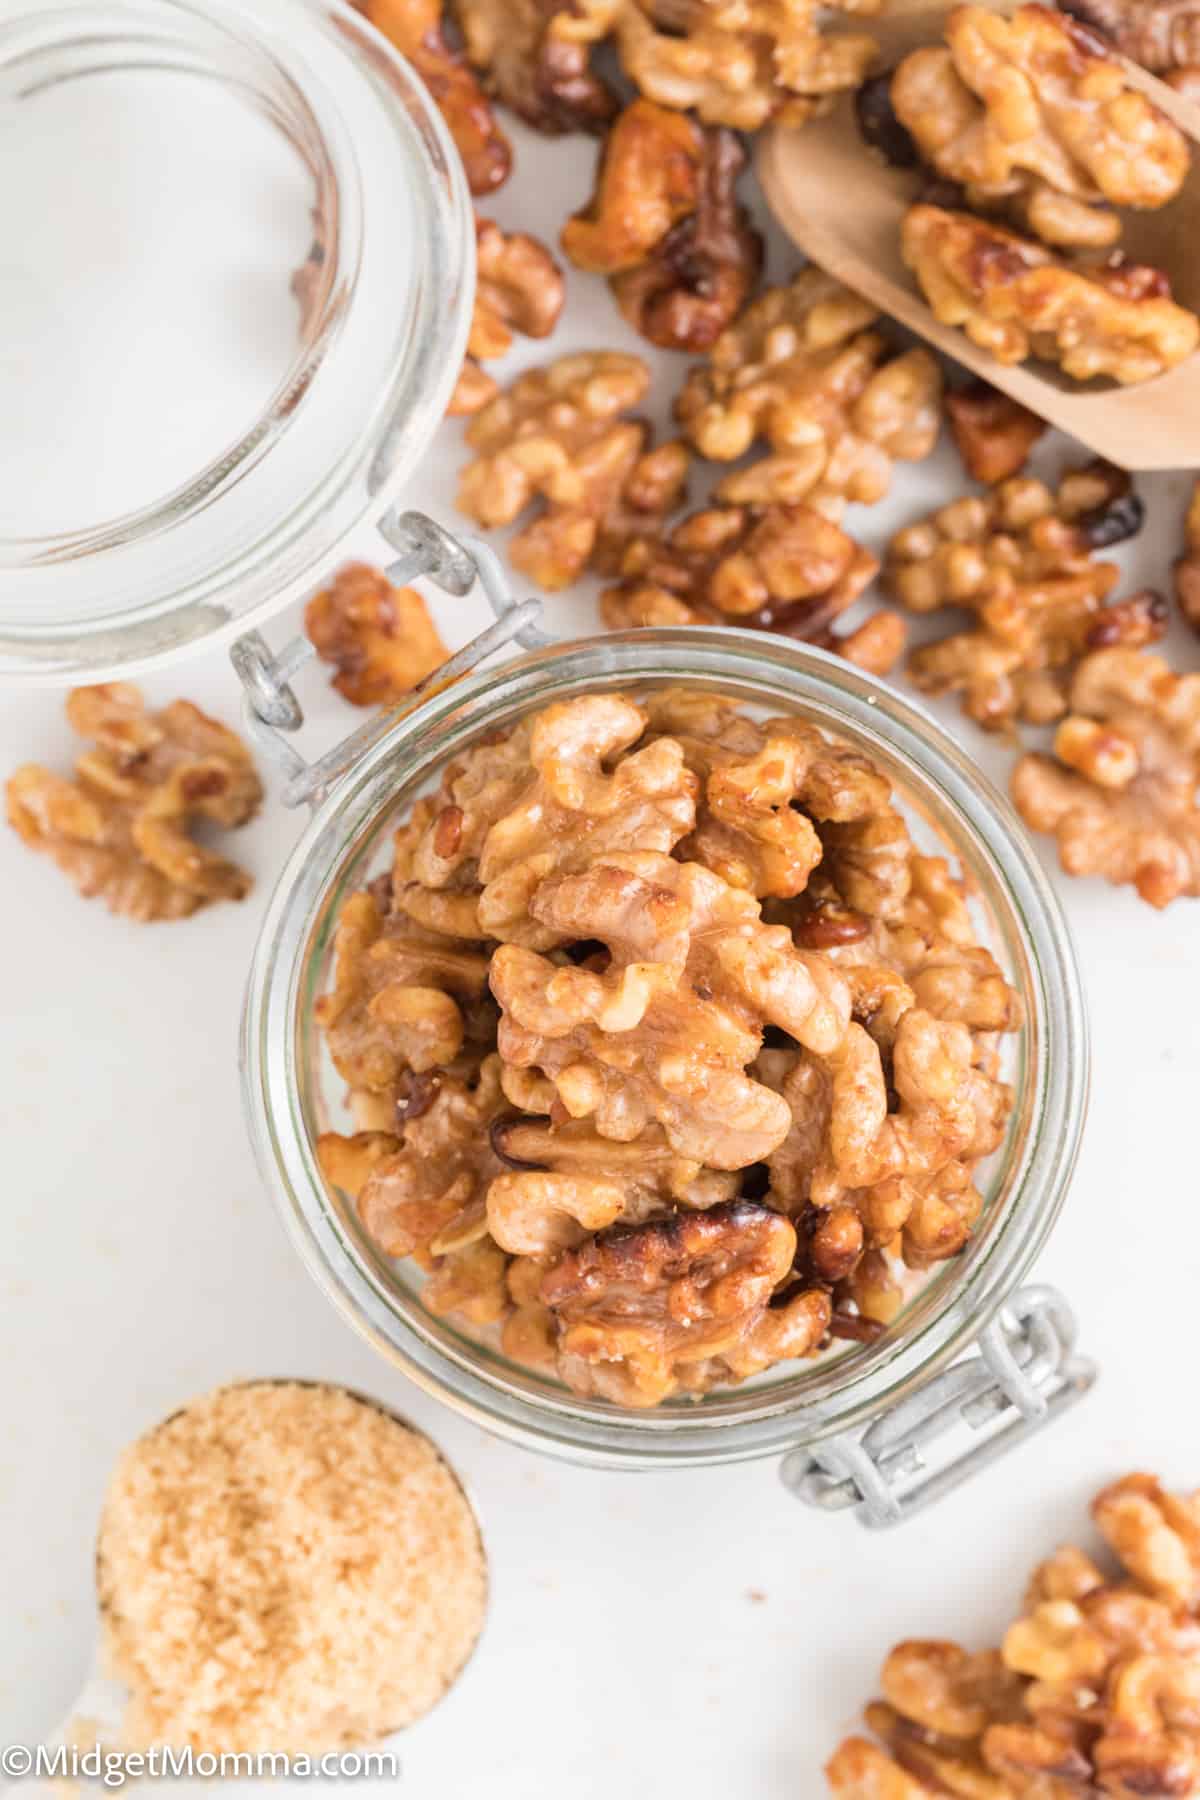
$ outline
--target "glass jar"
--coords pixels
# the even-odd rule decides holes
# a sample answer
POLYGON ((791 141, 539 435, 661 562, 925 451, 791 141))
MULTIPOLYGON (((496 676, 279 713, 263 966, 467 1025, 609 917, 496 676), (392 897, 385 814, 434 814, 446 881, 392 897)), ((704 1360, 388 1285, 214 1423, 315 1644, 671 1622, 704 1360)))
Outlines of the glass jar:
POLYGON ((7 249, 0 272, 0 414, 0 680, 65 682, 133 672, 258 618, 310 590, 357 526, 383 517, 443 417, 469 331, 474 278, 474 220, 460 161, 427 91, 385 40, 342 0, 263 0, 233 9, 216 0, 0 0, 0 179, 6 195, 7 249))
POLYGON ((251 1132, 263 1175, 279 1197, 290 1233, 313 1274, 354 1325, 411 1378, 488 1429, 536 1449, 607 1467, 644 1468, 785 1455, 785 1477, 818 1505, 856 1505, 868 1524, 892 1522, 1087 1389, 1094 1371, 1071 1355, 1072 1326, 1064 1305, 1045 1291, 1017 1293, 1063 1204, 1079 1143, 1086 1102, 1088 1055, 1081 987, 1066 922, 1019 822, 966 756, 924 710, 834 656, 769 635, 728 630, 645 630, 538 649, 431 695, 375 733, 316 807, 270 902, 254 959, 243 1022, 244 1089, 251 1132), (835 1349, 811 1364, 778 1365, 748 1385, 639 1412, 579 1397, 424 1310, 412 1275, 371 1246, 344 1197, 326 1187, 314 1152, 317 1134, 345 1120, 341 1088, 312 1017, 314 1002, 326 985, 333 929, 343 899, 387 864, 390 832, 447 761, 530 710, 580 693, 678 683, 722 692, 755 709, 797 712, 879 761, 896 783, 918 843, 952 850, 968 880, 979 928, 1025 1007, 1009 1071, 1017 1098, 1004 1145, 990 1164, 982 1218, 965 1252, 930 1275, 880 1341, 835 1349), (941 1469, 925 1466, 924 1445, 950 1423, 967 1433, 967 1444, 941 1469))

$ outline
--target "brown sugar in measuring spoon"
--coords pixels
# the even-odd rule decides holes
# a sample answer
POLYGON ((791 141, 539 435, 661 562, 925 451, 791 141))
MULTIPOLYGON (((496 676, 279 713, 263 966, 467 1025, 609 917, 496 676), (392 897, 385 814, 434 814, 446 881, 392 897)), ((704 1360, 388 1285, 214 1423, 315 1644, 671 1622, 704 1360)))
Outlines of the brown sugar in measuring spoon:
MULTIPOLYGON (((808 257, 941 351, 1108 460, 1133 471, 1200 466, 1200 351, 1167 373, 1136 386, 1079 385, 1044 363, 1004 364, 974 345, 961 330, 937 322, 900 255, 901 222, 923 185, 919 171, 886 166, 863 145, 855 117, 853 95, 843 95, 829 115, 810 121, 801 130, 771 129, 759 138, 756 167, 772 210, 785 231, 808 257)), ((1158 212, 1122 212, 1122 246, 1130 259, 1163 269, 1179 304, 1200 313, 1200 107, 1122 57, 1129 84, 1147 95, 1183 132, 1193 147, 1192 165, 1180 194, 1158 212)), ((912 49, 940 42, 948 7, 930 7, 925 0, 893 0, 887 14, 870 22, 880 47, 879 68, 891 68, 912 49)))

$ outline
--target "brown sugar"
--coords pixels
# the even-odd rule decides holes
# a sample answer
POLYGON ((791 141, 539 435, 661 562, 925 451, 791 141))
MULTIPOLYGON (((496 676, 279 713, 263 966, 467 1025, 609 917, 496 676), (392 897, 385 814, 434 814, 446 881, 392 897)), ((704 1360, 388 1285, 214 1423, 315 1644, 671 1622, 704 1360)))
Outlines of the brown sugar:
POLYGON ((123 1733, 129 1748, 164 1743, 201 1750, 318 1754, 376 1740, 426 1714, 457 1677, 481 1632, 487 1601, 486 1557, 475 1517, 454 1475, 428 1440, 376 1407, 336 1387, 290 1383, 258 1383, 221 1389, 194 1402, 130 1446, 119 1459, 106 1495, 97 1552, 98 1585, 108 1670, 132 1690, 123 1733))

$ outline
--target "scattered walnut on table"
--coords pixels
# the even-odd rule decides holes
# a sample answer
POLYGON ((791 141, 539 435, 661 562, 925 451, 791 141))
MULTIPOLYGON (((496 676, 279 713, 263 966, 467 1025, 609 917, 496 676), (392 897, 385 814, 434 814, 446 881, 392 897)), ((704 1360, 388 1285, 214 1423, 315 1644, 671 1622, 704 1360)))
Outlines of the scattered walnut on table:
POLYGON ((716 342, 707 361, 691 371, 675 407, 685 436, 704 457, 732 462, 763 439, 774 454, 722 480, 717 496, 732 504, 762 505, 775 501, 805 501, 837 519, 848 501, 873 502, 886 494, 894 460, 920 460, 932 450, 939 432, 941 380, 935 359, 925 350, 912 350, 888 361, 885 342, 867 329, 878 316, 871 305, 816 268, 805 268, 789 285, 767 289, 716 342))
POLYGON ((1100 204, 1153 209, 1165 205, 1180 191, 1190 162, 1184 134, 1127 81, 1123 69, 1102 42, 1068 16, 1041 5, 1022 5, 1010 16, 977 5, 956 5, 943 26, 948 46, 918 48, 900 63, 891 82, 891 99, 899 122, 909 131, 922 155, 940 176, 962 187, 971 206, 1017 205, 1021 222, 1047 241, 1066 246, 1110 247, 1120 236, 1120 220, 1100 204))
POLYGON ((1200 319, 1173 301, 1165 275, 1142 265, 1117 263, 1083 271, 1056 259, 1042 246, 970 215, 920 203, 907 211, 902 228, 902 253, 939 322, 962 327, 970 340, 1003 363, 1019 363, 1032 356, 1058 364, 1079 382, 1105 375, 1122 384, 1138 383, 1170 370, 1192 354, 1200 341, 1200 319))
POLYGON ((121 682, 74 689, 65 703, 68 723, 93 746, 78 755, 73 779, 59 776, 37 764, 23 765, 9 779, 6 790, 8 820, 28 846, 48 855, 86 898, 101 897, 112 912, 142 923, 185 917, 216 900, 242 900, 253 885, 244 870, 192 838, 191 828, 202 819, 229 830, 245 824, 257 813, 263 790, 248 748, 236 734, 183 699, 149 713, 137 687, 121 682))
POLYGON ((859 598, 878 572, 877 560, 824 515, 802 504, 769 506, 761 510, 726 506, 709 507, 684 519, 663 539, 634 539, 622 559, 619 583, 600 595, 601 616, 609 628, 686 624, 729 624, 768 630, 813 642, 879 674, 887 673, 904 649, 904 623, 893 613, 878 613, 851 632, 837 633, 834 622, 859 598))
POLYGON ((360 563, 345 564, 329 585, 310 598, 305 611, 305 631, 322 659, 337 669, 332 684, 352 705, 375 706, 401 699, 445 661, 449 653, 427 611, 424 600, 414 588, 395 588, 382 572, 360 563))
POLYGON ((650 377, 641 359, 619 352, 582 352, 563 357, 543 368, 527 372, 476 415, 467 429, 467 442, 477 453, 461 474, 457 504, 466 515, 488 528, 512 523, 538 498, 546 503, 540 515, 520 529, 507 548, 513 567, 549 590, 557 590, 575 581, 588 565, 614 568, 629 537, 654 530, 683 498, 688 458, 683 445, 667 444, 651 449, 649 427, 627 415, 645 395, 650 377))
POLYGON ((359 11, 400 51, 427 86, 444 117, 462 159, 472 195, 485 195, 502 185, 510 173, 512 157, 508 140, 497 124, 490 105, 463 56, 448 43, 442 31, 443 0, 353 0, 359 11))
POLYGON ((834 1800, 925 1800, 926 1796, 958 1795, 970 1800, 1069 1800, 1085 1794, 1163 1800, 1194 1794, 1200 1779, 1200 1627, 1195 1580, 1196 1496, 1168 1494, 1152 1476, 1134 1474, 1098 1495, 1092 1512, 1124 1569, 1102 1569, 1082 1551, 1067 1546, 1037 1569, 1022 1613, 1004 1636, 1002 1648, 971 1654, 952 1642, 914 1639, 896 1646, 885 1661, 881 1683, 884 1697, 866 1707, 865 1718, 875 1740, 856 1736, 843 1741, 825 1769, 834 1800), (1161 1585, 1162 1559, 1190 1580, 1161 1585))
POLYGON ((498 392, 498 383, 481 367, 481 363, 501 357, 511 348, 514 333, 539 339, 549 336, 558 322, 566 296, 562 272, 552 256, 536 238, 520 232, 506 234, 494 222, 476 217, 476 285, 472 322, 463 369, 448 408, 449 416, 470 415, 482 409, 498 392))
POLYGON ((581 131, 603 132, 620 107, 616 96, 590 65, 593 48, 611 32, 615 0, 467 0, 452 0, 452 10, 462 31, 466 58, 483 74, 487 90, 536 130, 552 135, 581 131))
POLYGON ((698 352, 708 350, 737 317, 760 277, 764 243, 737 198, 737 181, 747 159, 740 143, 730 131, 712 127, 698 130, 698 158, 692 180, 693 201, 636 261, 610 273, 610 284, 620 312, 638 332, 659 348, 698 352))
POLYGON ((996 485, 1021 473, 1034 447, 1047 429, 1046 423, 1026 407, 979 378, 946 392, 944 405, 952 437, 970 476, 985 485, 996 485))
MULTIPOLYGON (((875 40, 861 33, 823 31, 824 9, 802 0, 672 0, 609 0, 622 67, 643 94, 661 105, 694 112, 705 123, 751 132, 771 121, 794 126, 828 110, 838 93, 858 87, 876 52, 875 40)), ((844 0, 837 10, 855 13, 878 11, 878 0, 844 0)))
POLYGON ((1195 632, 1200 636, 1200 478, 1195 483, 1185 518, 1185 553, 1176 563, 1173 572, 1176 598, 1182 615, 1195 632))
POLYGON ((640 99, 628 105, 614 122, 601 145, 594 193, 586 208, 572 216, 563 227, 562 248, 574 265, 588 272, 611 275, 640 265, 679 220, 696 210, 705 133, 684 114, 640 99))
POLYGON ((975 613, 976 625, 913 651, 908 664, 913 681, 925 692, 961 694, 964 711, 988 730, 1010 730, 1017 721, 1045 724, 1063 716, 1071 668, 1089 651, 1112 646, 1142 647, 1164 635, 1168 613, 1163 598, 1146 590, 1109 604, 1120 574, 1115 564, 1097 559, 1093 551, 1119 542, 1140 530, 1144 511, 1127 474, 1099 461, 1065 474, 1056 493, 1036 478, 1013 477, 984 496, 963 497, 896 535, 889 547, 883 575, 887 592, 913 612, 925 613, 949 606, 975 613))
POLYGON ((1114 884, 1133 884, 1142 899, 1160 909, 1179 896, 1200 896, 1200 806, 1196 805, 1200 770, 1200 674, 1176 675, 1161 658, 1133 650, 1113 649, 1094 652, 1078 664, 1068 694, 1069 712, 1057 728, 1053 757, 1034 752, 1021 757, 1012 774, 1012 796, 1022 817, 1033 829, 1056 835, 1062 868, 1070 875, 1101 875, 1114 884))

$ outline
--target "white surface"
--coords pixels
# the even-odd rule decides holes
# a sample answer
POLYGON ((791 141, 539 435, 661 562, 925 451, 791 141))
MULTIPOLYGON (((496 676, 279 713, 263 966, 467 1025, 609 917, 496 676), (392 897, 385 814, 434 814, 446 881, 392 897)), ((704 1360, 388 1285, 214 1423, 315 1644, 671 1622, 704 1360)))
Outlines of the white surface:
MULTIPOLYGON (((0 1519, 5 1549, 0 1649, 0 1742, 35 1740, 68 1706, 91 1653, 91 1538, 107 1469, 124 1442, 192 1395, 226 1379, 282 1374, 332 1378, 374 1391, 429 1429, 473 1486, 485 1522, 495 1588, 482 1652, 446 1703, 402 1740, 405 1791, 422 1800, 524 1800, 552 1793, 593 1800, 637 1790, 702 1800, 789 1800, 821 1794, 820 1764, 872 1691, 880 1656, 897 1636, 932 1633, 994 1642, 1034 1557, 1080 1527, 1085 1498, 1105 1478, 1139 1464, 1181 1483, 1200 1480, 1200 1441, 1191 1394, 1200 1249, 1194 1175, 1200 1064, 1195 902, 1158 917, 1128 893, 1077 883, 1066 892, 1091 999, 1096 1074, 1085 1149, 1068 1212, 1038 1272, 1071 1296, 1104 1376, 1093 1396, 1056 1429, 900 1533, 875 1536, 800 1509, 769 1464, 658 1476, 603 1475, 543 1460, 491 1439, 409 1387, 343 1325, 298 1265, 254 1170, 240 1115, 235 1043, 242 984, 263 903, 299 822, 272 802, 236 848, 259 879, 252 899, 173 926, 131 927, 82 902, 51 866, 0 834, 0 883, 9 952, 0 1029, 0 1128, 7 1195, 0 1281, 5 1408, 0 1444, 0 1519)), ((518 133, 519 174, 488 212, 549 234, 589 190, 590 145, 544 143, 518 133)), ((71 748, 57 697, 42 693, 0 706, 0 772, 32 757, 63 765, 71 748)), ((931 466, 901 471, 891 502, 849 521, 875 547, 895 524, 964 484, 946 450, 931 466)), ((571 273, 570 314, 552 348, 636 344, 619 323, 601 281, 571 273)), ((1131 567, 1161 585, 1177 546, 1185 481, 1145 482, 1152 518, 1131 567)), ((232 671, 216 652, 145 684, 156 702, 183 693, 234 721, 232 671)), ((450 423, 412 500, 448 518, 462 428, 450 423)), ((322 743, 353 720, 311 671, 303 688, 322 743)), ((479 609, 439 597, 434 608, 452 645, 480 622, 479 609)), ((656 417, 662 422, 684 360, 662 357, 656 417)), ((586 627, 587 603, 550 601, 562 630, 586 627)), ((964 724, 983 764, 1000 774, 1008 757, 964 724)), ((1173 642, 1182 666, 1198 667, 1197 645, 1177 628, 1173 642)), ((795 260, 776 244, 772 268, 783 273, 795 260)))

